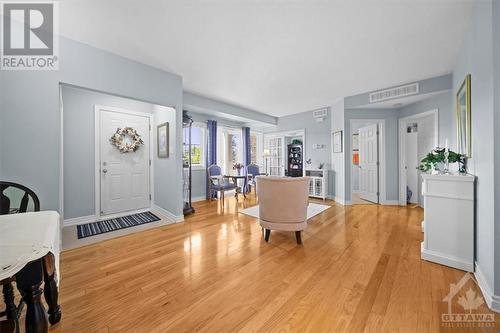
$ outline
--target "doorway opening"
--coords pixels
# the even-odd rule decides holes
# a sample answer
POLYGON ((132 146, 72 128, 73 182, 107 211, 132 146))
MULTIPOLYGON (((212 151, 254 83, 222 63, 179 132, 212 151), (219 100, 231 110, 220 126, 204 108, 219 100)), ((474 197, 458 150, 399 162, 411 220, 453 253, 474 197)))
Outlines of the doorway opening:
POLYGON ((302 176, 304 173, 306 160, 304 160, 305 152, 305 129, 282 132, 268 133, 264 135, 264 155, 263 153, 265 171, 268 175, 275 176, 284 176, 288 175, 293 176, 302 176), (294 151, 289 151, 290 148, 294 151))
POLYGON ((420 161, 424 158, 427 153, 438 146, 438 109, 431 110, 407 117, 399 119, 399 205, 404 206, 408 204, 416 205, 423 207, 423 203, 421 175, 419 168, 420 161))
POLYGON ((158 170, 171 170, 175 165, 174 159, 159 156, 158 144, 164 142, 167 150, 174 154, 172 137, 174 137, 176 113, 174 108, 136 100, 86 88, 60 83, 60 105, 61 137, 60 154, 61 158, 60 171, 60 212, 64 219, 63 226, 72 226, 125 216, 152 210, 172 219, 178 219, 155 201, 155 197, 161 197, 169 190, 155 185, 164 182, 164 172, 154 172, 158 170), (171 126, 165 133, 167 140, 160 140, 160 128, 167 123, 171 126), (127 143, 131 147, 138 146, 134 152, 126 149, 127 143), (118 128, 121 135, 113 140, 118 128), (128 151, 121 152, 118 146, 128 151), (117 146, 116 140, 122 142, 117 146))
POLYGON ((366 205, 380 204, 385 202, 386 197, 385 174, 385 120, 381 119, 351 119, 350 124, 350 133, 349 160, 351 204, 355 205, 359 204, 366 205))

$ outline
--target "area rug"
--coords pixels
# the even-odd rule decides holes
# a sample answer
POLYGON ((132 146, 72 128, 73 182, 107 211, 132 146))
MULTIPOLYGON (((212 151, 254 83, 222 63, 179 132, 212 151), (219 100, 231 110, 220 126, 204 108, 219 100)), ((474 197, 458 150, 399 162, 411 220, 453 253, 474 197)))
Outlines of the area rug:
MULTIPOLYGON (((331 207, 331 206, 313 203, 309 203, 307 210, 307 219, 309 219, 319 214, 327 209, 331 207)), ((239 209, 239 213, 254 217, 259 218, 259 206, 257 205, 252 207, 240 210, 239 209)))
POLYGON ((77 233, 78 239, 84 238, 100 234, 114 231, 135 226, 152 222, 158 221, 161 219, 154 214, 150 212, 145 212, 117 218, 100 221, 97 222, 79 225, 77 227, 77 233))

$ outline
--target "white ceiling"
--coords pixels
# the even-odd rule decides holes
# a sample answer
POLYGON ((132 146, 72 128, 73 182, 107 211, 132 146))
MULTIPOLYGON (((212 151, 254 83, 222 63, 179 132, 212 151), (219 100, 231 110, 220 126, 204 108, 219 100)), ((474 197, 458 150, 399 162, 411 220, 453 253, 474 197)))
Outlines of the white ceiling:
POLYGON ((471 0, 345 0, 341 1, 293 0, 289 1, 277 0, 260 1, 244 0, 177 0, 173 1, 135 0, 63 0, 61 4, 60 25, 62 34, 71 38, 183 76, 184 89, 276 116, 280 116, 314 109, 332 104, 343 97, 451 72, 471 10, 471 0))

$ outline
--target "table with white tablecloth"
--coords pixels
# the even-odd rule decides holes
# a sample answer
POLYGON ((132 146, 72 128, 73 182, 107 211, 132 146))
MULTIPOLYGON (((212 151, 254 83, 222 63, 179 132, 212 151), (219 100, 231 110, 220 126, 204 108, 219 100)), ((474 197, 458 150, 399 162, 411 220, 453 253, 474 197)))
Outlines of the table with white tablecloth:
MULTIPOLYGON (((60 231, 60 215, 54 211, 43 211, 26 213, 4 215, 0 215, 0 281, 5 285, 10 285, 14 280, 23 298, 27 308, 26 321, 26 332, 42 332, 49 331, 44 309, 41 301, 42 292, 48 305, 49 322, 53 324, 58 322, 61 317, 60 307, 57 302, 58 296, 58 285, 61 279, 59 273, 60 231)), ((8 315, 14 304, 13 297, 4 286, 4 295, 8 315)))

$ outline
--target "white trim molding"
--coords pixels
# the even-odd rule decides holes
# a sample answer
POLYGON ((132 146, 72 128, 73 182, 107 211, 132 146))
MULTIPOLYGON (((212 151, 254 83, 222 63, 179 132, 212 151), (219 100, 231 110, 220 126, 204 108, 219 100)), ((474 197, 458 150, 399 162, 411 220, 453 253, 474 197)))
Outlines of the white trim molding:
POLYGON ((346 198, 343 198, 336 196, 332 199, 336 202, 342 205, 346 206, 351 205, 351 201, 348 201, 344 199, 346 198))
POLYGON ((190 200, 193 202, 198 202, 207 200, 206 197, 207 196, 197 196, 199 197, 194 197, 190 200))
POLYGON ((431 250, 425 248, 423 241, 421 244, 421 258, 425 260, 435 262, 447 266, 470 272, 474 270, 473 264, 465 261, 461 258, 451 256, 447 254, 442 253, 431 250))
POLYGON ((68 219, 64 220, 64 226, 77 225, 89 223, 122 217, 147 212, 152 210, 149 208, 145 208, 143 209, 135 210, 123 212, 107 215, 99 216, 95 215, 91 215, 73 218, 68 219))
POLYGON ((159 206, 153 203, 152 208, 153 212, 156 212, 160 214, 163 218, 167 220, 171 223, 179 223, 184 221, 184 216, 182 215, 176 215, 159 206))
POLYGON ((399 200, 385 200, 381 202, 381 205, 392 205, 399 206, 399 200))
POLYGON ((500 296, 494 294, 491 287, 488 283, 482 271, 478 262, 475 262, 475 277, 482 292, 487 304, 490 309, 495 312, 500 313, 500 296))
POLYGON ((80 217, 72 218, 64 220, 64 227, 69 226, 78 225, 96 222, 97 221, 97 217, 94 215, 87 215, 89 216, 84 216, 80 217))

